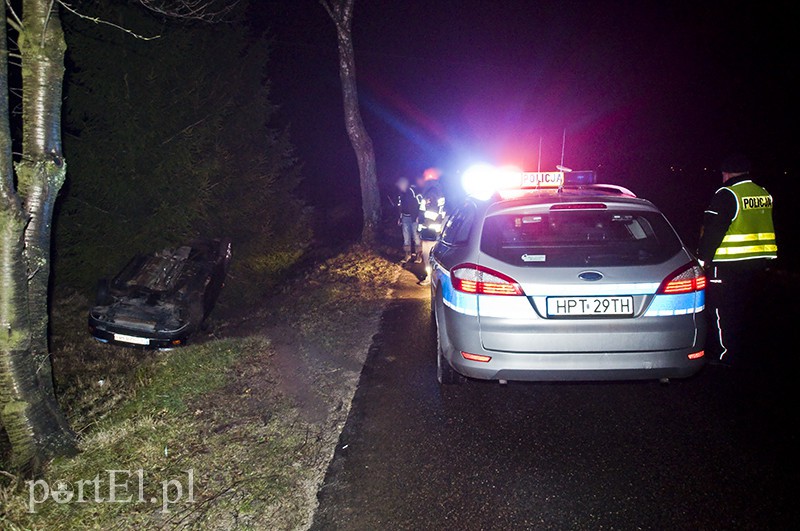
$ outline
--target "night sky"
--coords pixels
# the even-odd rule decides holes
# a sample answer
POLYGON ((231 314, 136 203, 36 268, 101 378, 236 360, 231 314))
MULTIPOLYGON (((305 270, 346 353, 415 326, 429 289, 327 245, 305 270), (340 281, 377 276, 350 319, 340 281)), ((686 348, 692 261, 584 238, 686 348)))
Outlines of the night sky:
MULTIPOLYGON (((603 181, 623 184, 658 204, 685 234, 695 230, 704 205, 719 183, 718 161, 729 152, 744 152, 754 160, 756 171, 779 202, 796 188, 788 179, 798 166, 794 117, 799 115, 796 95, 790 93, 797 77, 798 36, 789 23, 796 19, 787 1, 736 6, 728 2, 481 1, 473 0, 398 1, 392 2, 357 0, 353 27, 362 114, 375 143, 379 177, 387 188, 400 175, 414 175, 433 165, 441 168, 452 177, 472 162, 514 163, 535 170, 542 139, 542 169, 552 169, 561 159, 562 135, 566 129, 565 164, 576 169, 597 169, 603 181)), ((269 73, 272 83, 272 100, 282 106, 277 120, 290 126, 314 203, 358 200, 357 167, 343 127, 334 28, 322 7, 314 0, 256 2, 256 18, 274 39, 269 73)))

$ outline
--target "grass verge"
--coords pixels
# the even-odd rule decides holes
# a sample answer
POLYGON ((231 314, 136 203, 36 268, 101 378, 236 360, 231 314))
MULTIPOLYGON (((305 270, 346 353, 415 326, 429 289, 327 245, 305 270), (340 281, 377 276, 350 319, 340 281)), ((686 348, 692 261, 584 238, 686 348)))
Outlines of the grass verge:
POLYGON ((310 270, 263 306, 242 312, 242 317, 213 322, 207 341, 169 352, 148 352, 95 344, 85 337, 86 301, 75 295, 60 298, 54 313, 54 368, 61 404, 80 436, 81 454, 74 458, 54 460, 37 483, 5 473, 0 474, 0 529, 122 529, 147 528, 230 529, 296 529, 308 526, 315 502, 315 494, 344 423, 363 361, 399 267, 356 246, 310 270))

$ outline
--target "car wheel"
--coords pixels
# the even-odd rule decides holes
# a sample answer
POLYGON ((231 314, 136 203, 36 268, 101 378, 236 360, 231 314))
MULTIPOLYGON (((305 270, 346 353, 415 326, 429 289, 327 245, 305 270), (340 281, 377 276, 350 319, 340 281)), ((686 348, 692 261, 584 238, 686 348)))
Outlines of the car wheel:
POLYGON ((437 325, 436 328, 437 350, 437 380, 442 385, 456 385, 464 383, 465 377, 455 371, 445 357, 443 349, 442 331, 438 324, 438 320, 435 319, 437 325))

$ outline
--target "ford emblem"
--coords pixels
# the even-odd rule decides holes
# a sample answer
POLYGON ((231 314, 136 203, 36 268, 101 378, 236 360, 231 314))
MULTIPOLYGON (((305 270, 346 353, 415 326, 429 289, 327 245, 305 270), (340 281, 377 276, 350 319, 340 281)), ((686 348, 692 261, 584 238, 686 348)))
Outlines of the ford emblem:
POLYGON ((583 280, 588 281, 598 281, 603 278, 603 274, 599 272, 595 271, 586 271, 579 274, 578 277, 583 280))

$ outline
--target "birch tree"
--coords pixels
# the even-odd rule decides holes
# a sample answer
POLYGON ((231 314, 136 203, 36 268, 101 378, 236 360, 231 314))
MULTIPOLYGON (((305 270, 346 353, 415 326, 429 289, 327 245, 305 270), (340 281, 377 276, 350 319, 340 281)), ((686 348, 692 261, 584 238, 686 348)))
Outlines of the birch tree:
POLYGON ((76 439, 56 401, 48 341, 48 288, 50 268, 50 242, 54 203, 67 173, 61 146, 61 108, 65 45, 57 4, 49 0, 22 0, 20 13, 2 10, 0 25, 0 187, 0 331, 0 425, 11 445, 10 464, 16 468, 35 468, 51 456, 75 453, 76 439), (22 80, 22 126, 21 153, 15 163, 12 157, 12 138, 9 124, 8 47, 7 27, 15 33, 22 80))

